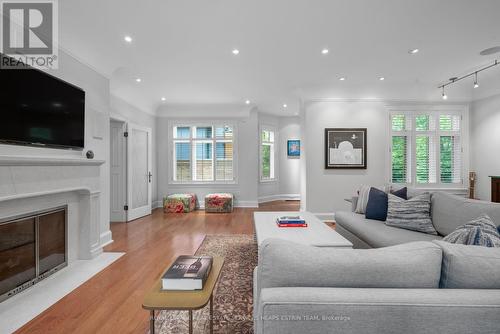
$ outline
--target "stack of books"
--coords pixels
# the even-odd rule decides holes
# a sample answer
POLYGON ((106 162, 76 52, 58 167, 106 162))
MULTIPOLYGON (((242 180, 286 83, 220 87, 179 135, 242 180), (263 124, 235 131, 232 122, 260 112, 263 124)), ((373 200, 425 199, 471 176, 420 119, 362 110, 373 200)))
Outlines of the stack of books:
POLYGON ((276 222, 279 228, 280 227, 307 227, 307 225, 306 220, 299 216, 284 216, 282 217, 278 217, 276 222))
POLYGON ((178 257, 175 261, 162 277, 162 290, 202 290, 205 282, 209 275, 212 266, 213 258, 209 256, 189 256, 183 255, 178 257))

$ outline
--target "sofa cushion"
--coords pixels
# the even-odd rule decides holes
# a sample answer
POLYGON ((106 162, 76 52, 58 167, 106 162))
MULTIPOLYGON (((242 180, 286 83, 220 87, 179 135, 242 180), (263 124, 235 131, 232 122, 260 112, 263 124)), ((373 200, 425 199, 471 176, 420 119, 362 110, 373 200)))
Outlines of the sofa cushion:
POLYGON ((492 220, 495 225, 500 225, 500 204, 482 201, 468 199, 454 195, 442 192, 437 192, 432 195, 431 204, 432 220, 435 227, 439 234, 445 236, 451 233, 458 227, 486 213, 492 220))
POLYGON ((415 241, 429 241, 443 239, 440 236, 427 234, 393 227, 385 225, 383 222, 367 219, 363 215, 350 212, 338 211, 335 215, 336 223, 346 230, 355 235, 372 247, 377 248, 391 246, 403 243, 415 241))
POLYGON ((429 193, 425 193, 406 200, 403 199, 389 193, 388 210, 386 225, 430 234, 437 234, 437 233, 432 223, 430 213, 431 209, 430 208, 431 195, 429 193))
POLYGON ((377 249, 357 249, 325 248, 303 245, 280 239, 268 239, 263 241, 259 249, 258 277, 260 289, 276 287, 345 287, 368 288, 372 287, 385 288, 438 288, 441 271, 442 253, 440 247, 430 242, 417 242, 377 249))
POLYGON ((477 246, 454 244, 442 241, 433 241, 443 249, 443 258, 440 288, 461 289, 500 289, 500 248, 493 248, 477 246))
POLYGON ((368 219, 373 219, 381 221, 385 221, 387 217, 388 201, 388 197, 387 193, 376 188, 370 188, 369 197, 366 209, 365 217, 368 219))
POLYGON ((488 215, 484 214, 482 216, 457 228, 457 229, 445 237, 442 241, 458 244, 473 245, 489 247, 500 247, 500 234, 488 215))

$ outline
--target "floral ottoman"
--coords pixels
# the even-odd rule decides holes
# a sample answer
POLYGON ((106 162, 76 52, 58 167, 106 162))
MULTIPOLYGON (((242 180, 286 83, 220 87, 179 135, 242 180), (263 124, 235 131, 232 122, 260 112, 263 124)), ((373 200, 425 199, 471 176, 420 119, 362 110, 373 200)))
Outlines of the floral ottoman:
POLYGON ((193 194, 174 194, 166 196, 163 203, 164 208, 164 212, 169 213, 186 213, 190 212, 194 210, 196 206, 196 194, 192 193, 193 194))
POLYGON ((205 212, 222 213, 229 213, 233 211, 233 194, 227 193, 216 193, 214 194, 207 194, 205 197, 205 212))

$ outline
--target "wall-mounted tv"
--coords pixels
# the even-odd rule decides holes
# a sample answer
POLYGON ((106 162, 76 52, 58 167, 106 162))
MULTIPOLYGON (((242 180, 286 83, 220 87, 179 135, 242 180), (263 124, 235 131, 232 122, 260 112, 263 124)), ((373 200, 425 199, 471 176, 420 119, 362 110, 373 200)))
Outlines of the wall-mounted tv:
MULTIPOLYGON (((8 144, 25 145, 83 150, 84 146, 85 100, 85 92, 81 89, 37 69, 26 67, 21 69, 0 68, 0 143, 8 144)), ((0 54, 0 61, 4 61, 5 55, 0 54)))

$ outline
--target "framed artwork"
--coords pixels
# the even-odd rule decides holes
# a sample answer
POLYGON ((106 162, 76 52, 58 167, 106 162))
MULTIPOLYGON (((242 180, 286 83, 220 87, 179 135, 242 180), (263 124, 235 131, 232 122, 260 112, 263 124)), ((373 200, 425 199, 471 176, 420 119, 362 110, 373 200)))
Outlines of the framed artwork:
POLYGON ((288 157, 300 157, 300 140, 288 140, 287 143, 287 153, 288 157))
POLYGON ((325 169, 367 169, 367 128, 325 128, 325 169))

